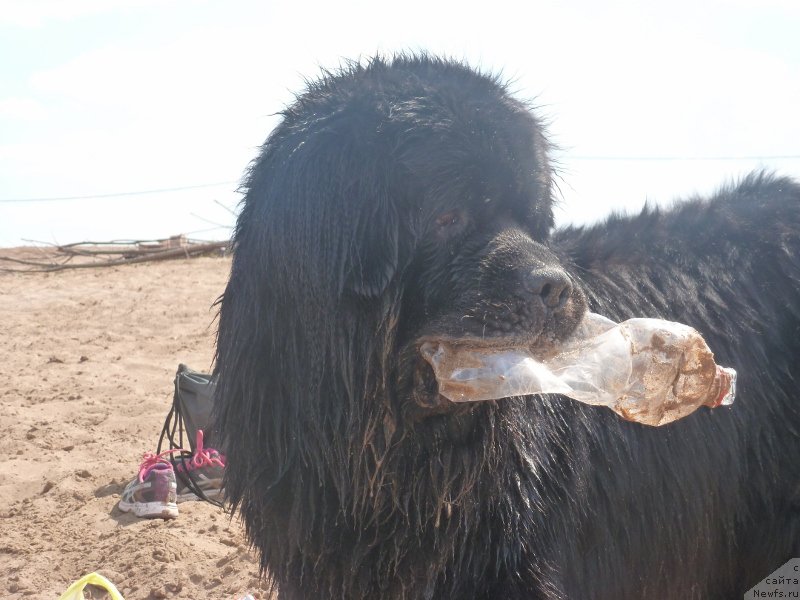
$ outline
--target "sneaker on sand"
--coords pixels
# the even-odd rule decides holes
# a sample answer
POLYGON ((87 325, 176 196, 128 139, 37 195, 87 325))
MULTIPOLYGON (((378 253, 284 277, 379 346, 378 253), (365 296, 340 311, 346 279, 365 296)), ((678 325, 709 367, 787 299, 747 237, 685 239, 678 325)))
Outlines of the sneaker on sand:
POLYGON ((137 517, 170 519, 178 517, 177 496, 177 484, 173 465, 163 456, 169 452, 158 454, 146 453, 140 466, 138 476, 126 486, 118 503, 119 509, 123 512, 133 512, 137 517))
POLYGON ((217 503, 221 500, 223 491, 222 482, 225 466, 225 457, 217 449, 204 447, 203 439, 204 435, 202 430, 198 429, 196 435, 196 441, 193 454, 186 451, 170 458, 172 464, 177 475, 177 502, 197 500, 205 500, 217 503))

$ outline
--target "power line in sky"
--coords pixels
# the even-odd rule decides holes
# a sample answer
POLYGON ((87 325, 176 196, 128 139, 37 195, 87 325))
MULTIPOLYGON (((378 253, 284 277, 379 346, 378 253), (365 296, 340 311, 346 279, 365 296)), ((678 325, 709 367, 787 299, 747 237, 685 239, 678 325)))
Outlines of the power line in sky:
POLYGON ((207 188, 238 184, 240 182, 234 181, 226 181, 224 182, 208 183, 156 189, 99 194, 55 197, 14 198, 0 199, 0 203, 14 203, 37 202, 62 201, 111 198, 175 192, 187 190, 207 188))
POLYGON ((580 155, 571 155, 561 154, 560 158, 567 160, 608 161, 726 161, 749 160, 793 160, 800 159, 800 155, 765 155, 743 156, 602 156, 580 155))
MULTIPOLYGON (((711 156, 603 156, 558 154, 560 160, 597 161, 724 161, 751 160, 800 160, 800 155, 711 156)), ((112 198, 174 192, 238 184, 238 181, 226 181, 224 182, 208 183, 147 190, 119 192, 103 194, 54 197, 14 198, 0 199, 0 203, 16 203, 62 201, 112 198)))

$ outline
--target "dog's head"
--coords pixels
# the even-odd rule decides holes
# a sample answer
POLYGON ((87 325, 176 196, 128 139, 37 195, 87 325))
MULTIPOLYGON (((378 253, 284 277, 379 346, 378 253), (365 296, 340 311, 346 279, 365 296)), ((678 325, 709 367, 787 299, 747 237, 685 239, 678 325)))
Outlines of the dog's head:
MULTIPOLYGON (((401 392, 415 401, 417 418, 450 404, 436 394, 431 372, 419 358, 419 347, 423 340, 442 338, 473 338, 505 345, 534 346, 563 337, 571 331, 586 308, 583 295, 546 246, 552 224, 552 175, 543 128, 526 105, 512 98, 496 77, 478 74, 462 64, 425 57, 401 57, 389 62, 377 59, 365 66, 355 65, 317 81, 284 112, 284 120, 269 139, 250 171, 245 204, 236 234, 236 261, 231 295, 241 286, 237 274, 255 279, 259 270, 269 268, 261 283, 277 289, 281 312, 297 309, 309 327, 309 310, 337 321, 367 321, 372 335, 381 331, 391 337, 391 348, 382 343, 378 351, 397 356, 401 392)), ((325 324, 296 334, 324 339, 325 324)))
POLYGON ((250 169, 243 208, 236 228, 233 269, 220 311, 217 363, 220 429, 230 458, 229 493, 234 501, 259 506, 296 462, 326 466, 342 478, 334 483, 341 502, 355 503, 354 469, 374 484, 377 467, 398 440, 427 434, 459 440, 474 423, 472 406, 454 405, 439 395, 432 373, 420 354, 421 343, 433 339, 477 339, 482 343, 535 347, 562 338, 573 330, 586 308, 584 296, 546 245, 552 225, 552 175, 543 128, 526 105, 512 98, 498 79, 478 73, 458 63, 416 55, 349 66, 314 83, 287 110, 250 169))

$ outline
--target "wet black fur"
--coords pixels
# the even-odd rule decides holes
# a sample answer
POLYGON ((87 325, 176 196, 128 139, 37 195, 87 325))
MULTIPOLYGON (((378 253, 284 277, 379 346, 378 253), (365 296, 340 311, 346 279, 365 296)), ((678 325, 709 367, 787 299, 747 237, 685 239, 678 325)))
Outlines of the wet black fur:
POLYGON ((800 407, 796 386, 800 355, 800 186, 789 180, 756 173, 714 195, 587 228, 552 231, 552 172, 544 132, 527 105, 513 99, 497 79, 448 61, 418 55, 352 65, 312 83, 289 109, 251 167, 237 229, 232 274, 221 304, 216 368, 220 441, 229 458, 225 490, 283 598, 521 598, 685 599, 734 598, 800 551, 800 407), (662 429, 627 423, 606 409, 589 407, 558 397, 530 397, 455 407, 436 395, 417 356, 418 341, 428 335, 514 337, 536 345, 566 335, 586 306, 610 317, 657 316, 685 322, 701 330, 720 362, 740 371, 740 394, 732 409, 703 410, 662 429), (549 276, 566 290, 546 307, 549 276))

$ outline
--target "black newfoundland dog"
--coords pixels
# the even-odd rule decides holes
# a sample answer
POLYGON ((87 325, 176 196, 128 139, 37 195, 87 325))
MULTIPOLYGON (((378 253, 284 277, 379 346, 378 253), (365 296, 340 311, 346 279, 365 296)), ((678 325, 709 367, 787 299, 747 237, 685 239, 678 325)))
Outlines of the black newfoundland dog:
POLYGON ((650 209, 630 218, 613 217, 599 227, 553 230, 553 173, 542 123, 496 79, 459 63, 426 56, 403 56, 351 65, 311 83, 287 110, 250 169, 235 237, 232 273, 221 303, 217 355, 219 440, 229 459, 225 491, 284 599, 693 599, 736 598, 800 551, 800 188, 790 180, 757 173, 707 199, 691 199, 668 210, 650 209), (534 346, 569 334, 587 308, 618 320, 633 316, 661 317, 690 324, 702 332, 721 363, 740 371, 738 401, 729 409, 702 409, 685 419, 658 429, 626 422, 607 409, 585 406, 556 395, 457 405, 443 398, 418 349, 423 338, 474 336, 534 346))

